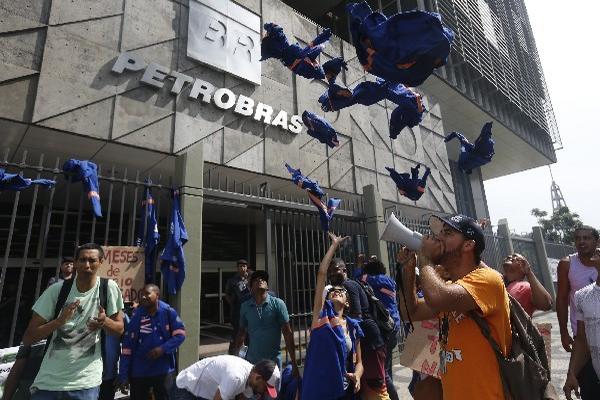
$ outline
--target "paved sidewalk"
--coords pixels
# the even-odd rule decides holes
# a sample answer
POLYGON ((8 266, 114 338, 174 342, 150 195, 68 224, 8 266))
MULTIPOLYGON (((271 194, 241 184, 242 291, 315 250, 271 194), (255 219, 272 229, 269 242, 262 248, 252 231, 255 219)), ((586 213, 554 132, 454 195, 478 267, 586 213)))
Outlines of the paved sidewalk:
MULTIPOLYGON (((541 313, 537 312, 534 315, 534 323, 552 323, 552 329, 551 337, 552 341, 551 368, 552 381, 559 394, 561 399, 565 399, 562 389, 568 368, 570 353, 565 352, 561 344, 557 318, 554 311, 541 313)), ((412 370, 398 364, 394 366, 394 382, 398 392, 400 399, 411 399, 408 389, 408 385, 412 377, 412 370)))

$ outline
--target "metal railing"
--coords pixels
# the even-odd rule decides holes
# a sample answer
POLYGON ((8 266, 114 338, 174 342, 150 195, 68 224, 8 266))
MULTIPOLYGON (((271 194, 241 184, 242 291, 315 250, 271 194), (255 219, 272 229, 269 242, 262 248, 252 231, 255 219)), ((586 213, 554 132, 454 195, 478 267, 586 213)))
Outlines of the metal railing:
MULTIPOLYGON (((308 343, 312 318, 312 312, 317 273, 321 260, 328 248, 330 241, 326 233, 322 230, 316 213, 311 213, 290 209, 272 209, 271 225, 272 233, 271 251, 275 254, 276 278, 279 297, 284 300, 287 306, 298 352, 297 359, 303 363, 306 347, 308 343)), ((367 252, 364 220, 359 218, 335 217, 332 222, 331 228, 336 234, 350 236, 350 240, 335 254, 346 262, 349 277, 353 274, 357 254, 367 252)), ((286 353, 286 362, 290 356, 286 353)))
POLYGON ((163 180, 161 176, 144 175, 139 171, 120 170, 117 166, 98 166, 103 218, 96 218, 91 211, 90 203, 80 183, 70 183, 70 178, 63 173, 61 166, 65 160, 58 158, 48 161, 43 153, 33 157, 25 150, 16 159, 8 149, 1 151, 0 167, 11 173, 21 173, 28 178, 45 178, 55 180, 57 185, 47 189, 36 186, 20 191, 0 191, 0 248, 3 252, 0 262, 0 293, 2 318, 0 322, 0 347, 18 344, 31 316, 31 307, 46 287, 51 276, 58 276, 62 256, 73 256, 77 246, 91 241, 104 245, 134 245, 134 238, 139 219, 139 208, 144 196, 144 187, 151 187, 155 203, 162 247, 166 239, 169 214, 168 209, 171 182, 163 180), (144 182, 147 178, 155 181, 151 184, 144 182))
POLYGON ((546 251, 548 258, 559 259, 566 257, 571 254, 575 253, 577 251, 575 247, 568 245, 564 244, 545 241, 544 243, 546 251))
POLYGON ((545 268, 547 264, 547 260, 539 260, 535 247, 534 239, 512 237, 512 240, 514 251, 523 255, 527 258, 534 273, 540 282, 544 282, 544 278, 542 274, 541 269, 543 267, 545 268))

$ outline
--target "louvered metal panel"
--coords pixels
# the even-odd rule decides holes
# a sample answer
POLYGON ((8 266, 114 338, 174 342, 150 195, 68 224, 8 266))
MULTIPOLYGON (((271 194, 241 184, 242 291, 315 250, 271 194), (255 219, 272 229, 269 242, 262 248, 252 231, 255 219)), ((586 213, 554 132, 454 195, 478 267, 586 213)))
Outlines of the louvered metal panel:
POLYGON ((523 0, 428 0, 424 3, 429 10, 440 13, 443 22, 455 32, 456 36, 453 45, 453 53, 447 69, 452 69, 452 74, 438 72, 438 76, 446 79, 477 103, 494 114, 526 141, 537 146, 551 158, 554 158, 554 149, 562 148, 562 145, 534 39, 523 0), (451 81, 447 78, 452 75, 451 81))

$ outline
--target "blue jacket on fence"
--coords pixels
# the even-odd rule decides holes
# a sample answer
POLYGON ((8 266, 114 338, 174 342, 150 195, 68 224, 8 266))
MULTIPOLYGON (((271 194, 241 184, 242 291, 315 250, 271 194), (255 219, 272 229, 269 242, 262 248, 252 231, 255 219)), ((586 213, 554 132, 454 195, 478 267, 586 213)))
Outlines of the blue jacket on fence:
POLYGON ((48 187, 55 185, 55 181, 47 179, 33 179, 25 178, 18 174, 6 173, 5 169, 0 168, 0 191, 4 190, 19 191, 26 189, 33 185, 40 185, 48 187))
POLYGON ((98 174, 97 165, 91 161, 83 160, 70 159, 63 164, 63 169, 68 179, 71 176, 71 182, 82 182, 85 191, 92 204, 94 213, 97 218, 102 217, 101 203, 100 202, 98 174), (70 175, 68 173, 71 173, 75 175, 70 175))
POLYGON ((168 293, 174 295, 181 289, 185 276, 185 259, 183 247, 188 240, 187 232, 184 223, 183 218, 181 214, 179 202, 179 191, 173 191, 172 198, 172 206, 171 223, 169 235, 166 245, 161 254, 161 269, 168 293))
POLYGON ((185 326, 175 310, 166 303, 159 300, 157 311, 154 316, 149 315, 146 309, 140 306, 134 313, 128 326, 123 340, 119 370, 119 377, 122 382, 132 377, 148 377, 166 374, 175 371, 175 352, 185 339, 185 326), (148 357, 148 353, 156 347, 161 347, 165 353, 157 359, 153 360, 148 357))

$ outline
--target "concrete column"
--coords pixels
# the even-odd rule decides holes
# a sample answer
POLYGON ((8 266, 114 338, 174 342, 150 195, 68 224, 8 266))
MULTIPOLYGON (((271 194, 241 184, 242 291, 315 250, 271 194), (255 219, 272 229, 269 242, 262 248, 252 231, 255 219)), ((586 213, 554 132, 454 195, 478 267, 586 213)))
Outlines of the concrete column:
POLYGON ((385 241, 380 241, 379 239, 385 227, 385 222, 383 205, 381 196, 377 191, 374 185, 368 185, 363 187, 363 194, 366 218, 366 223, 367 239, 369 254, 366 254, 367 257, 371 255, 376 255, 380 261, 382 261, 388 270, 389 274, 388 256, 387 245, 385 241))
POLYGON ((262 249, 264 252, 264 268, 269 275, 269 286, 277 293, 279 293, 279 285, 278 272, 272 248, 273 232, 272 227, 273 215, 273 211, 266 208, 264 211, 264 217, 262 230, 264 241, 262 244, 262 249))
POLYGON ((481 169, 477 168, 469 176, 472 192, 476 215, 478 219, 484 218, 489 220, 489 211, 487 205, 487 201, 485 193, 485 190, 481 173, 481 169))
POLYGON ((498 225, 497 234, 502 237, 506 238, 506 248, 507 254, 503 255, 505 256, 509 254, 513 254, 514 253, 514 249, 507 219, 501 219, 498 221, 498 225))
POLYGON ((551 294, 554 305, 556 298, 556 293, 552 279, 550 268, 548 263, 548 259, 546 251, 545 246, 543 235, 540 227, 535 225, 532 229, 534 243, 539 266, 542 279, 542 283, 548 292, 551 294))
POLYGON ((180 316, 184 322, 186 329, 186 339, 180 348, 178 354, 178 361, 179 371, 198 361, 200 336, 200 298, 202 251, 202 221, 203 199, 203 145, 199 142, 185 153, 176 158, 176 180, 180 188, 181 200, 181 208, 188 235, 188 241, 184 248, 186 263, 186 278, 181 289, 176 296, 176 306, 180 316))

